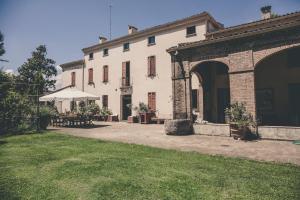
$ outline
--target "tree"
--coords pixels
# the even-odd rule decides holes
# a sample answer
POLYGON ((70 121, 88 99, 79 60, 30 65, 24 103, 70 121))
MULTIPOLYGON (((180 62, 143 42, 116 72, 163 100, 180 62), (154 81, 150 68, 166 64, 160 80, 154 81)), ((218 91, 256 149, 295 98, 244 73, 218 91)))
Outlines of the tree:
MULTIPOLYGON (((0 30, 0 56, 2 56, 5 52, 4 46, 4 42, 2 41, 4 41, 4 37, 2 33, 1 32, 0 30)), ((6 60, 0 59, 0 61, 5 62, 9 62, 6 60)))
POLYGON ((50 90, 48 89, 55 89, 55 84, 56 80, 52 79, 53 77, 57 75, 57 71, 55 65, 55 61, 46 57, 47 55, 47 50, 45 45, 41 45, 36 48, 36 50, 32 52, 32 57, 28 59, 27 60, 22 66, 18 68, 19 75, 20 81, 27 84, 27 91, 29 94, 33 94, 35 95, 38 89, 39 94, 41 95, 48 91, 50 90), (38 85, 33 85, 33 84, 37 84, 38 85))
POLYGON ((4 41, 4 37, 2 33, 1 32, 0 30, 0 56, 2 56, 5 52, 4 46, 4 42, 2 41, 4 41))

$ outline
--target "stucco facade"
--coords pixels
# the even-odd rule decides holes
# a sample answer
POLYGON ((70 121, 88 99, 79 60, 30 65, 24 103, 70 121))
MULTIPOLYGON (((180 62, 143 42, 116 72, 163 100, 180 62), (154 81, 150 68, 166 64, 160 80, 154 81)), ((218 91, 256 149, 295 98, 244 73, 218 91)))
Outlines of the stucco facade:
MULTIPOLYGON (((101 108, 103 95, 108 95, 108 108, 122 119, 122 112, 124 105, 122 105, 122 95, 131 95, 131 102, 132 106, 136 106, 141 102, 148 103, 148 93, 152 92, 156 93, 156 115, 161 118, 172 118, 173 109, 172 104, 172 83, 170 79, 171 75, 171 58, 166 49, 176 45, 180 42, 191 42, 205 39, 205 35, 208 31, 221 27, 208 13, 202 13, 197 15, 163 25, 136 32, 120 38, 110 41, 106 41, 102 43, 89 47, 83 49, 84 55, 83 63, 81 68, 62 65, 63 69, 63 86, 71 85, 71 72, 76 72, 76 87, 90 93, 100 97, 100 101, 97 101, 101 108), (122 75, 122 62, 130 62, 130 93, 122 91, 121 81, 122 75), (148 76, 148 56, 155 56, 156 60, 155 66, 156 70, 155 76, 148 76), (108 82, 103 82, 103 66, 108 66, 108 82), (192 35, 187 35, 187 27, 195 26, 196 33, 192 35), (89 69, 93 69, 93 84, 88 84, 89 69), (148 46, 148 37, 155 36, 155 44, 148 46), (123 43, 129 43, 129 50, 123 51, 123 43), (108 49, 108 55, 103 56, 103 49, 108 49), (93 58, 89 58, 92 52, 93 58)), ((64 104, 63 110, 68 109, 70 105, 64 104)))

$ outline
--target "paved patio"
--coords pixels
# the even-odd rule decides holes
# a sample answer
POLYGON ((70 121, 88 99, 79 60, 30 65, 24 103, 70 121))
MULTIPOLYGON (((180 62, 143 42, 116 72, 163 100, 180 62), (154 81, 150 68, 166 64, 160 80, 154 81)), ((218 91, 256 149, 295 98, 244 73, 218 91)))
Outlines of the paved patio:
POLYGON ((138 144, 168 149, 173 149, 185 151, 194 151, 205 154, 216 155, 221 155, 233 157, 240 157, 257 160, 270 161, 300 165, 300 145, 296 145, 291 142, 287 141, 261 140, 249 141, 238 141, 228 137, 209 136, 201 135, 179 136, 168 136, 164 134, 163 125, 159 125, 153 124, 149 125, 135 124, 129 124, 125 122, 116 122, 112 123, 106 122, 95 122, 96 126, 93 128, 65 128, 61 127, 57 128, 53 127, 49 128, 58 132, 80 137, 94 138, 104 140, 138 144))

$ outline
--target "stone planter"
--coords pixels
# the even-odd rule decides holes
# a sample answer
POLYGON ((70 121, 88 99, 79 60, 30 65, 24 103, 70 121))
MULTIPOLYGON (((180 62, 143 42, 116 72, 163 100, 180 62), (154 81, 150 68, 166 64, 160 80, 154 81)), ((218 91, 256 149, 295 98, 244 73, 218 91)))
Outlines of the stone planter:
POLYGON ((189 135, 194 133, 193 129, 193 125, 191 120, 187 119, 176 119, 174 120, 166 120, 164 124, 165 132, 168 135, 189 135))
POLYGON ((118 115, 109 115, 108 117, 108 121, 111 122, 118 122, 119 120, 118 119, 118 115))
POLYGON ((234 139, 238 139, 245 140, 247 137, 247 135, 249 131, 248 127, 239 127, 235 124, 230 124, 230 137, 231 135, 234 139))
POLYGON ((136 116, 129 116, 127 122, 130 123, 138 123, 138 117, 136 116))
POLYGON ((151 112, 147 112, 143 113, 139 113, 140 123, 143 124, 150 124, 151 122, 151 118, 155 116, 155 113, 151 112))

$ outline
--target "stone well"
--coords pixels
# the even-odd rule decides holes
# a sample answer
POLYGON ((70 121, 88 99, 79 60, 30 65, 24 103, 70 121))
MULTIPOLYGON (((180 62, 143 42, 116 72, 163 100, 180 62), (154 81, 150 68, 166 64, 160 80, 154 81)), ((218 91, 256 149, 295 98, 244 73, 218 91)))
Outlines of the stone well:
POLYGON ((166 120, 164 124, 165 132, 168 135, 189 135, 194 133, 192 121, 188 119, 176 119, 174 120, 166 120))

